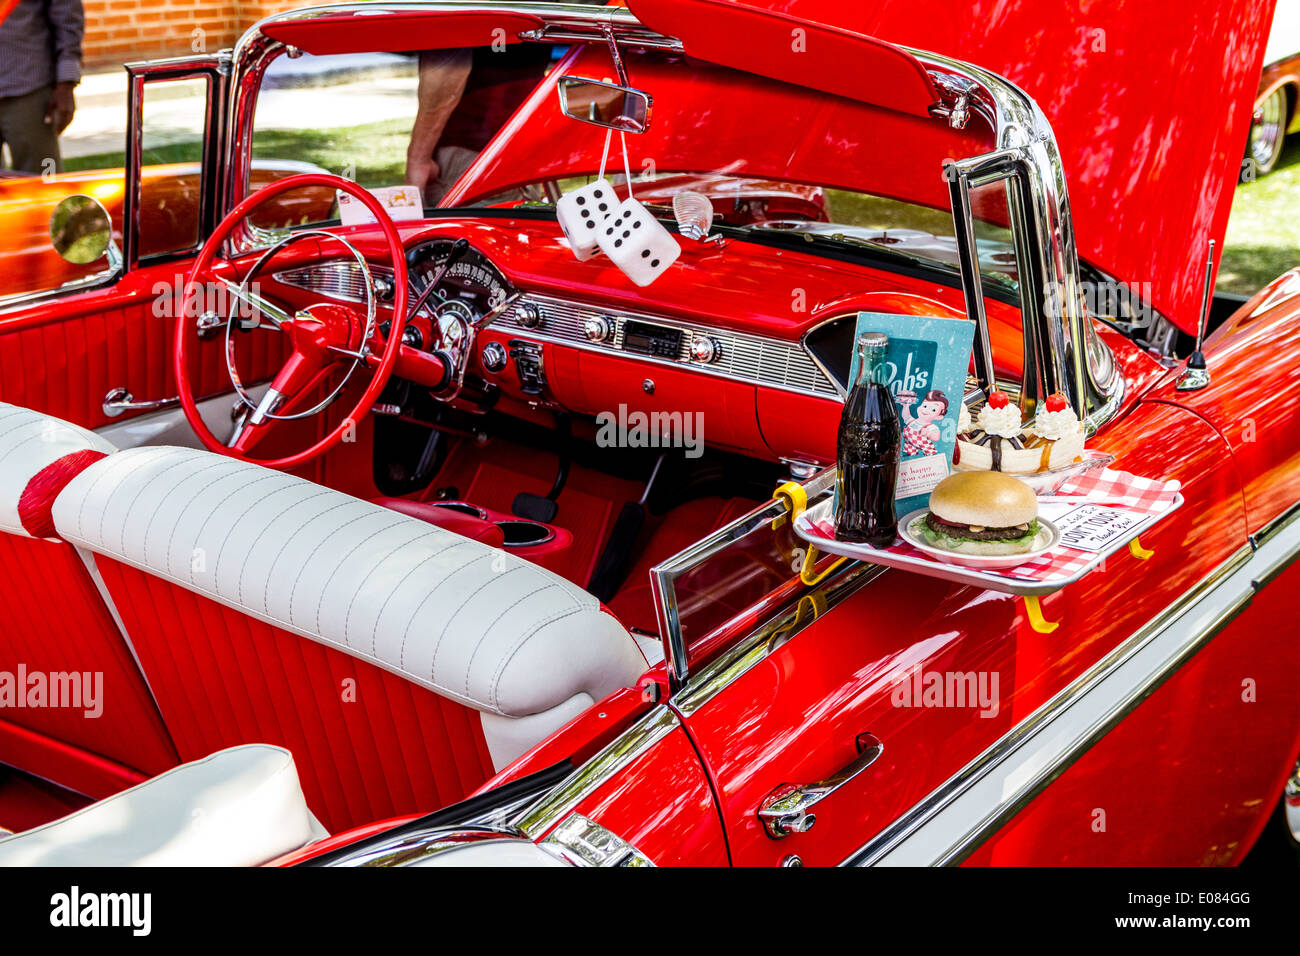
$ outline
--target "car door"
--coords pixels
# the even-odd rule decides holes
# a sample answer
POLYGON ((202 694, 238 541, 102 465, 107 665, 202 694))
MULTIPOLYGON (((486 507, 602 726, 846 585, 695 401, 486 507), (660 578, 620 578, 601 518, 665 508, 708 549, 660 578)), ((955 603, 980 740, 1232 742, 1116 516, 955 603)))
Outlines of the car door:
MULTIPOLYGON (((1061 626, 1049 635, 1033 630, 1021 599, 897 571, 859 565, 830 578, 798 606, 752 636, 750 646, 694 672, 676 699, 683 721, 715 783, 733 862, 738 865, 831 864, 880 861, 906 848, 906 862, 951 862, 968 853, 1087 748, 1067 733, 1082 712, 1059 711, 1062 695, 1089 685, 1107 659, 1246 542, 1241 490, 1227 447, 1214 429, 1200 418, 1171 404, 1139 404, 1092 441, 1117 456, 1117 466, 1138 474, 1179 479, 1186 504, 1141 538, 1153 555, 1143 562, 1124 551, 1086 579, 1042 601, 1043 614, 1061 626), (815 793, 816 784, 827 793, 784 835, 760 819, 759 809, 801 788, 815 793), (944 818, 941 831, 931 819, 978 781, 999 781, 991 802, 944 818), (1055 714, 1055 734, 1039 734, 1046 716, 1055 714)), ((1173 762, 1195 754, 1165 754, 1173 762)))
MULTIPOLYGON (((181 288, 193 256, 219 215, 219 154, 226 75, 219 57, 201 56, 157 65, 136 65, 128 70, 127 152, 109 130, 67 159, 68 173, 0 180, 0 206, 7 227, 0 264, 0 399, 95 428, 145 413, 154 402, 170 403, 176 396, 171 354, 181 288), (61 201, 80 193, 101 202, 112 221, 112 244, 104 256, 89 262, 68 263, 54 251, 49 224, 61 201), (145 407, 114 410, 111 400, 145 407)), ((193 377, 200 394, 207 396, 229 391, 220 342, 214 337, 197 356, 193 377)), ((252 376, 264 376, 278 366, 280 345, 260 336, 240 342, 252 376)))

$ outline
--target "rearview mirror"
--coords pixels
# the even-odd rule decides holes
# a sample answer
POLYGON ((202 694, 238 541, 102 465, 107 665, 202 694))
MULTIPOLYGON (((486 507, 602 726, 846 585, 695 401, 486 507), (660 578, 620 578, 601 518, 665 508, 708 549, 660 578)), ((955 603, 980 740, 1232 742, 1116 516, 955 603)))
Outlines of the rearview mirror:
POLYGON ((562 113, 571 118, 594 125, 625 132, 644 133, 648 128, 652 102, 650 94, 614 83, 578 77, 562 77, 558 85, 562 113))
POLYGON ((93 263, 105 255, 112 241, 112 229, 110 217, 104 206, 97 199, 84 195, 71 195, 60 201, 51 216, 49 230, 51 242, 56 252, 64 259, 72 264, 83 265, 93 263))

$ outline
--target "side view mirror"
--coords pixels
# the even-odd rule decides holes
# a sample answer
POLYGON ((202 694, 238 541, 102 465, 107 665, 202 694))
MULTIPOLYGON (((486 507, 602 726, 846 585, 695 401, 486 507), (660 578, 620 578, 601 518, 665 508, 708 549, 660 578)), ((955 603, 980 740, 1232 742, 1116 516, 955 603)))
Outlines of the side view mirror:
POLYGON ((89 196, 79 194, 66 197, 60 201, 51 216, 49 230, 51 242, 56 252, 68 262, 80 265, 93 263, 107 254, 113 259, 112 227, 109 213, 99 201, 89 196))
POLYGON ((558 85, 561 110, 566 116, 590 124, 625 132, 644 133, 648 128, 652 103, 649 93, 614 83, 578 77, 562 77, 558 85))

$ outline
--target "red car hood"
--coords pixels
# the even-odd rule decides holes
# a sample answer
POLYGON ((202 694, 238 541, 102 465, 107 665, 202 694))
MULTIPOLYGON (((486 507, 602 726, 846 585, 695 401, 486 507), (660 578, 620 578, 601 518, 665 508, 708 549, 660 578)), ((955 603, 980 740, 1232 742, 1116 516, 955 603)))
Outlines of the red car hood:
MULTIPOLYGON (((901 0, 892 3, 848 4, 838 0, 749 0, 744 4, 711 0, 629 0, 628 6, 648 27, 683 38, 687 52, 724 65, 835 92, 845 65, 836 58, 798 55, 802 81, 789 76, 790 56, 774 58, 771 66, 754 53, 756 36, 766 32, 750 18, 760 7, 782 18, 767 25, 791 31, 790 17, 964 60, 1005 76, 1034 98, 1052 123, 1064 161, 1080 257, 1124 282, 1185 330, 1194 328, 1199 308, 1206 242, 1212 238, 1220 250, 1244 150, 1274 2, 1234 0, 1143 0, 1129 3, 1077 2, 1062 5, 1033 0, 901 0), (731 29, 717 32, 717 21, 736 10, 731 29)), ((881 72, 881 62, 890 62, 876 47, 874 69, 859 72, 863 99, 873 83, 887 89, 895 79, 915 86, 916 79, 898 59, 895 72, 881 72)))

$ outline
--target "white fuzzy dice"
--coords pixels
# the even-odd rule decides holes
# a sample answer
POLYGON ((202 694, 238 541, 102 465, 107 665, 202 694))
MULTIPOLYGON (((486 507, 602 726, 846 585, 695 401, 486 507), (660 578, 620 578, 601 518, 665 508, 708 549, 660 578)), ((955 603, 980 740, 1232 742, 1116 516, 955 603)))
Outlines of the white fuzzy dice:
POLYGON ((597 236, 600 223, 612 214, 618 201, 614 189, 604 178, 564 194, 555 205, 557 218, 573 252, 579 260, 588 260, 598 251, 597 236))
POLYGON ((599 248, 638 286, 647 286, 657 279, 680 255, 681 249, 674 238, 646 209, 639 201, 629 198, 618 205, 610 218, 603 220, 597 227, 599 248))

